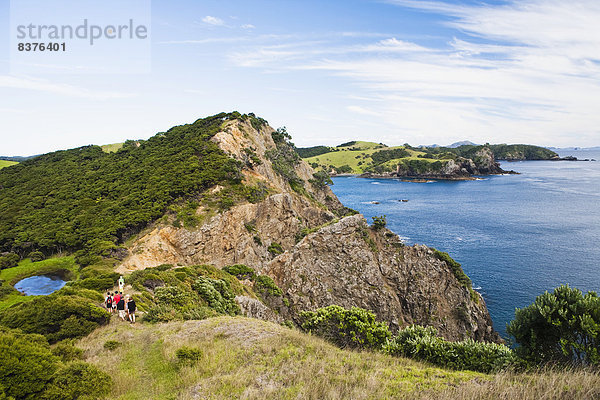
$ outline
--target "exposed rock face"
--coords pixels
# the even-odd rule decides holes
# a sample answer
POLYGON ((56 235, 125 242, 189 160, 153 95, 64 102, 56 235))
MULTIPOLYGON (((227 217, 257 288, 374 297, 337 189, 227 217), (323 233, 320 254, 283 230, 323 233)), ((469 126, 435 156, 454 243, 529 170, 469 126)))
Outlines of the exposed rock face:
POLYGON ((220 267, 235 264, 245 264, 260 271, 273 257, 267 247, 273 243, 279 243, 283 249, 290 249, 296 244, 296 237, 303 228, 315 228, 334 219, 335 215, 328 211, 314 206, 307 199, 287 193, 283 193, 270 196, 258 204, 243 204, 215 216, 197 229, 176 228, 170 225, 157 227, 149 233, 141 237, 131 248, 132 255, 119 267, 119 272, 157 266, 166 263, 187 265, 210 264, 220 267))
POLYGON ((346 307, 357 306, 374 311, 380 319, 387 321, 392 329, 415 323, 434 326, 445 337, 452 340, 459 340, 469 337, 477 340, 496 341, 500 338, 492 329, 492 323, 483 300, 477 293, 477 302, 472 301, 470 291, 458 283, 448 265, 433 256, 433 251, 425 246, 406 247, 401 244, 397 236, 386 230, 376 232, 369 228, 361 215, 345 218, 306 237, 291 250, 273 260, 265 271, 273 277, 290 302, 289 315, 283 316, 297 320, 300 312, 334 304, 346 307))
MULTIPOLYGON (((248 183, 262 182, 271 194, 256 204, 246 203, 236 205, 226 211, 208 213, 199 227, 191 229, 174 226, 168 223, 157 223, 129 247, 130 254, 116 270, 123 272, 155 266, 166 263, 186 265, 199 264, 212 264, 218 267, 235 264, 246 264, 261 273, 270 275, 283 290, 285 297, 265 302, 278 311, 279 316, 252 299, 239 297, 238 302, 247 315, 269 320, 291 319, 298 321, 299 312, 333 304, 362 307, 373 311, 394 329, 413 323, 435 326, 447 339, 473 338, 479 340, 498 340, 483 300, 477 293, 473 302, 469 289, 458 282, 448 265, 434 257, 432 250, 424 246, 405 247, 396 235, 387 230, 372 231, 360 215, 338 219, 345 209, 328 187, 315 181, 311 167, 300 159, 289 161, 285 166, 301 183, 301 188, 292 189, 289 178, 278 172, 269 156, 276 150, 281 150, 272 138, 273 129, 264 125, 256 130, 249 121, 229 121, 212 139, 224 150, 243 164, 242 173, 248 183), (268 249, 275 242, 286 252, 278 255, 268 249)), ((478 173, 475 168, 493 171, 497 165, 489 153, 481 154, 484 164, 480 168, 472 160, 448 163, 447 174, 478 173)), ((215 187, 212 192, 217 193, 221 188, 215 187)), ((205 213, 201 206, 197 213, 205 213)))
POLYGON ((244 316, 259 319, 276 323, 281 323, 284 321, 282 317, 277 314, 260 301, 246 296, 237 296, 235 299, 239 305, 241 309, 244 316))

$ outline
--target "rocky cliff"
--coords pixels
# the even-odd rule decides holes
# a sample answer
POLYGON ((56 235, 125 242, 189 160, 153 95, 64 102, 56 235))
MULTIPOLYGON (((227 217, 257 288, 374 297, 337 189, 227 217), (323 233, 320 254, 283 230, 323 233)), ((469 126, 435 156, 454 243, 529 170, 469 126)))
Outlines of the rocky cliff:
MULTIPOLYGON (((267 194, 261 201, 236 204, 226 210, 213 210, 202 202, 196 211, 202 223, 195 227, 174 226, 167 216, 139 235, 129 246, 130 254, 117 269, 123 273, 167 263, 186 265, 207 263, 220 267, 233 264, 245 264, 273 278, 283 291, 285 300, 269 304, 283 318, 298 321, 299 312, 333 304, 362 307, 373 311, 394 329, 412 323, 435 326, 444 337, 451 339, 473 338, 479 340, 498 340, 484 302, 480 295, 459 282, 448 265, 434 257, 434 251, 424 246, 403 246, 397 235, 385 229, 373 230, 361 215, 350 215, 323 181, 293 150, 285 132, 275 131, 266 125, 259 125, 250 120, 241 118, 226 122, 212 140, 229 155, 240 162, 245 184, 262 186, 267 194)), ((207 194, 217 194, 223 188, 215 187, 207 194)), ((255 309, 257 305, 253 304, 242 308, 255 309)), ((259 315, 270 314, 263 309, 259 315)), ((495 168, 493 163, 486 168, 495 168)))

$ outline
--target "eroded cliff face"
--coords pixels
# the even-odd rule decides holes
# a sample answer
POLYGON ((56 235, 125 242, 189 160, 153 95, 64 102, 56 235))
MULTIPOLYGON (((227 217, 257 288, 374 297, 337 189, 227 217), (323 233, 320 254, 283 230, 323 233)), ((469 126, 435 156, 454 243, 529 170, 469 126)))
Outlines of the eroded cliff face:
MULTIPOLYGON (((496 341, 500 337, 494 332, 483 298, 459 283, 448 265, 434 257, 432 250, 424 246, 405 247, 396 235, 386 229, 376 231, 370 228, 362 215, 343 217, 346 210, 327 186, 314 181, 313 169, 300 159, 289 162, 290 170, 283 174, 273 157, 280 145, 272 139, 273 129, 265 125, 257 129, 248 121, 228 121, 212 139, 226 152, 241 162, 243 175, 248 183, 261 182, 271 193, 260 202, 237 204, 226 211, 209 213, 202 205, 197 212, 206 216, 197 228, 176 227, 166 222, 156 223, 129 246, 129 255, 117 269, 123 273, 167 263, 184 265, 212 264, 218 267, 235 264, 246 264, 262 274, 270 275, 284 292, 284 296, 269 304, 277 315, 246 299, 242 308, 252 315, 290 319, 298 322, 300 312, 334 304, 346 307, 356 306, 371 310, 394 329, 413 323, 434 326, 446 338, 456 340, 470 337, 477 340, 496 341), (290 184, 289 173, 302 183, 294 189, 290 184), (268 248, 273 244, 280 244, 283 254, 268 248)), ((217 193, 221 188, 214 187, 213 192, 217 193)))
POLYGON ((433 250, 425 246, 404 246, 396 235, 385 229, 377 231, 372 230, 360 214, 345 218, 306 237, 291 250, 271 261, 265 271, 274 278, 289 300, 290 307, 283 311, 289 318, 297 320, 300 312, 334 304, 346 307, 356 306, 372 310, 393 329, 412 324, 433 325, 446 339, 457 340, 468 338, 496 342, 499 338, 492 328, 492 323, 483 299, 478 293, 474 292, 475 302, 468 287, 459 285, 448 264, 434 257, 433 250))

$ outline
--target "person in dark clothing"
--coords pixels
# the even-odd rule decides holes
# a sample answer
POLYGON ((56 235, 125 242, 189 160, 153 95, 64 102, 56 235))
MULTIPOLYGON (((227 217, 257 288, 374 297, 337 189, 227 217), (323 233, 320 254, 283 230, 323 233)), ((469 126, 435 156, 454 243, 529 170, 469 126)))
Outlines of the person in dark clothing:
POLYGON ((107 292, 107 294, 105 298, 105 305, 107 310, 111 313, 113 312, 112 301, 113 303, 113 298, 110 292, 107 292))
POLYGON ((125 302, 124 298, 121 297, 117 303, 117 309, 119 317, 124 321, 125 321, 126 314, 125 307, 125 302))
POLYGON ((127 307, 127 311, 129 320, 131 323, 135 323, 136 304, 133 298, 128 297, 126 305, 127 307))

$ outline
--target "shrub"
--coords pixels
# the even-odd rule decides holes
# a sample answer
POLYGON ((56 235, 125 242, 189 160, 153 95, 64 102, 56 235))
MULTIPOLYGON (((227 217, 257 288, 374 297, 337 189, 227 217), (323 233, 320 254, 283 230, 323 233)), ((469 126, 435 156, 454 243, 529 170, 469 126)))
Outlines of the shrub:
POLYGON ((0 286, 0 300, 4 299, 6 297, 12 294, 16 294, 20 293, 13 287, 8 285, 4 285, 0 286))
POLYGON ((169 305, 163 305, 159 304, 152 307, 144 314, 143 319, 144 321, 152 323, 167 322, 175 320, 182 319, 180 313, 173 307, 169 305))
POLYGON ((235 301, 235 296, 231 290, 228 282, 220 279, 214 279, 201 276, 194 283, 192 287, 209 306, 217 312, 221 314, 237 315, 241 312, 239 307, 235 301))
POLYGON ((533 304, 521 309, 516 310, 515 319, 508 324, 507 332, 514 337, 517 344, 519 344, 518 353, 527 360, 539 363, 556 363, 583 365, 600 365, 600 299, 594 291, 583 295, 581 291, 575 288, 571 288, 567 285, 562 285, 551 293, 547 292, 537 297, 533 304))
POLYGON ((52 294, 52 295, 36 298, 29 302, 6 309, 0 317, 0 324, 10 328, 17 328, 26 333, 36 333, 44 335, 50 343, 70 338, 79 338, 87 335, 100 325, 105 324, 109 321, 110 315, 104 310, 93 303, 90 299, 83 297, 52 294))
POLYGON ((193 347, 183 346, 176 350, 176 356, 180 364, 192 365, 199 361, 202 357, 202 353, 201 349, 193 347))
POLYGON ((256 276, 254 269, 242 264, 238 264, 236 265, 226 266, 221 269, 226 272, 236 277, 237 279, 242 280, 247 279, 251 280, 256 276))
POLYGON ((462 269, 461 264, 457 262, 449 256, 449 254, 445 252, 442 252, 436 249, 433 249, 435 257, 440 260, 446 263, 452 270, 453 274, 460 283, 467 288, 471 288, 472 284, 470 278, 466 275, 462 269))
POLYGON ((271 277, 264 275, 259 275, 255 277, 254 283, 254 287, 255 291, 263 295, 277 296, 276 297, 282 296, 282 291, 275 283, 271 277))
POLYGON ((117 341, 113 340, 109 340, 105 342, 103 346, 104 348, 110 351, 112 351, 116 349, 121 346, 121 343, 117 341))
POLYGON ((274 242, 269 245, 268 250, 271 254, 275 256, 283 253, 284 251, 282 247, 279 243, 275 242, 274 242))
POLYGON ((102 398, 107 395, 110 391, 112 384, 110 376, 96 367, 92 365, 79 361, 64 365, 55 374, 52 381, 48 386, 42 398, 44 400, 92 400, 102 398))
POLYGON ((190 293, 186 292, 183 288, 175 286, 167 286, 163 287, 157 287, 155 290, 155 296, 159 303, 176 307, 182 307, 190 303, 192 299, 191 298, 190 293))
POLYGON ((20 258, 17 254, 13 253, 3 253, 0 257, 0 270, 10 268, 16 267, 18 264, 20 260, 20 258))
POLYGON ((387 220, 386 215, 381 215, 383 216, 376 216, 372 217, 373 221, 372 228, 375 230, 379 230, 385 228, 387 225, 387 220))
POLYGON ((51 380, 58 367, 59 358, 53 355, 44 336, 23 334, 18 331, 11 331, 0 328, 0 381, 7 396, 11 396, 17 399, 38 399, 43 392, 46 386, 51 380))
POLYGON ((116 281, 113 277, 107 276, 101 276, 99 277, 92 277, 77 281, 73 283, 74 286, 97 291, 103 292, 115 286, 116 281))
POLYGON ((380 349, 391 335, 388 328, 387 324, 375 320, 375 314, 370 311, 355 307, 348 309, 335 305, 326 307, 313 311, 302 312, 300 316, 303 321, 301 325, 302 329, 324 338, 334 343, 343 348, 359 348, 380 349))
POLYGON ((29 254, 28 256, 32 262, 37 262, 41 261, 45 259, 45 257, 43 253, 39 251, 34 251, 30 253, 29 254))
POLYGON ((81 360, 83 357, 83 350, 74 346, 73 342, 69 340, 65 340, 65 341, 57 343, 51 350, 53 355, 57 356, 64 362, 68 362, 77 360, 81 360))
POLYGON ((497 371, 517 364, 517 359, 511 349, 501 344, 476 342, 471 339, 459 342, 450 342, 436 335, 436 330, 432 327, 424 327, 416 325, 412 325, 398 332, 396 336, 386 342, 383 348, 384 352, 393 355, 407 357, 428 362, 442 367, 460 370, 464 369, 487 373, 497 371))

